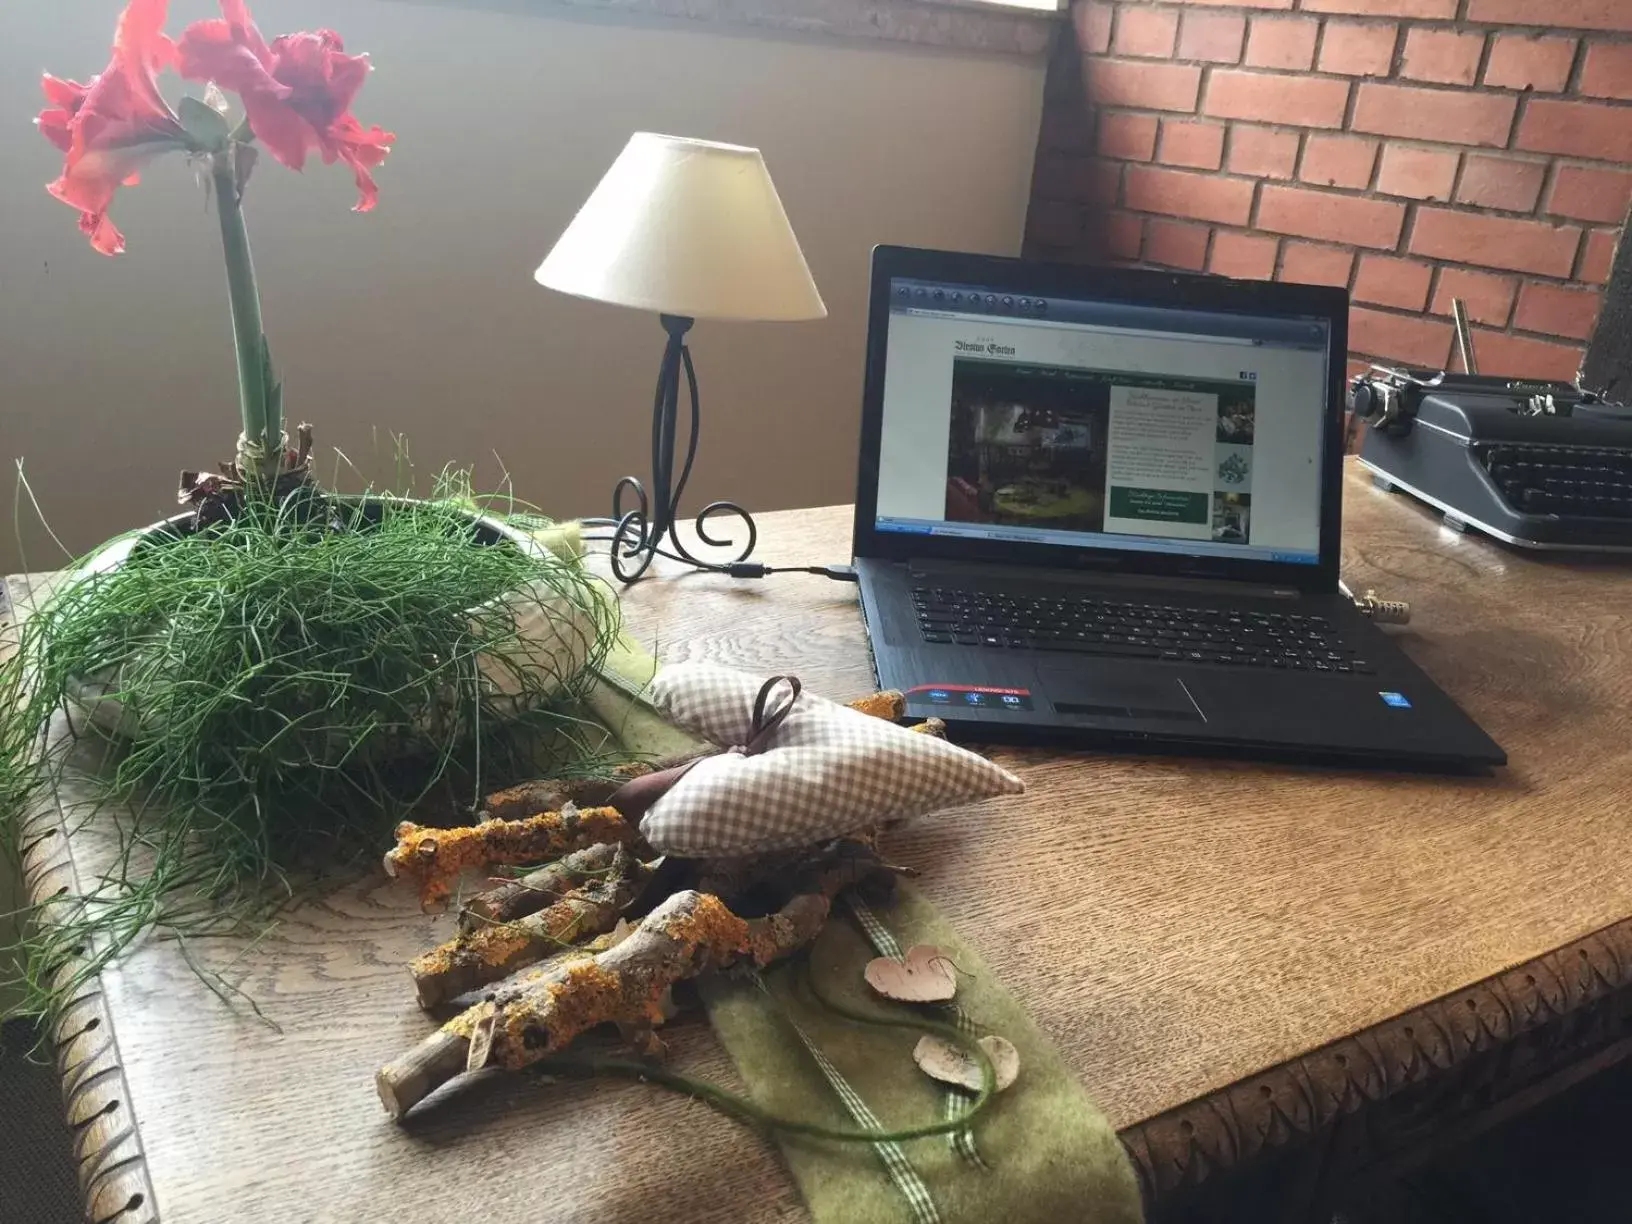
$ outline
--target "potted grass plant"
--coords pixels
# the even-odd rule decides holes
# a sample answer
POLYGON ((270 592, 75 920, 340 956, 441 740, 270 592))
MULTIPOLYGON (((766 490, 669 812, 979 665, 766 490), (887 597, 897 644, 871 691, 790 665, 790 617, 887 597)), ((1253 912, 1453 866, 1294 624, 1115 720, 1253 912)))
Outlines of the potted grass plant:
POLYGON ((98 818, 118 825, 113 862, 77 892, 38 903, 23 946, 24 1010, 45 1013, 152 928, 181 935, 263 917, 302 873, 371 849, 398 819, 431 803, 458 804, 510 770, 600 771, 612 760, 578 713, 598 662, 616 636, 615 607, 572 555, 541 545, 535 526, 472 496, 468 476, 446 472, 430 499, 377 493, 341 498, 313 480, 310 426, 290 436, 265 334, 244 209, 253 171, 266 157, 298 171, 312 158, 351 169, 363 213, 379 198, 374 176, 395 138, 351 112, 370 66, 329 29, 264 39, 242 0, 221 0, 221 18, 192 23, 173 41, 164 31, 168 0, 130 0, 119 19, 109 65, 86 84, 46 75, 39 131, 64 153, 63 171, 47 190, 79 213, 79 228, 102 255, 120 255, 125 241, 109 214, 117 192, 162 157, 186 158, 206 186, 222 243, 238 378, 236 452, 212 474, 182 474, 183 513, 100 547, 35 608, 0 661, 0 844, 15 861, 27 851, 49 788, 60 785, 86 722, 113 733, 91 771, 74 765, 98 818), (167 73, 198 86, 171 105, 159 86, 167 73))

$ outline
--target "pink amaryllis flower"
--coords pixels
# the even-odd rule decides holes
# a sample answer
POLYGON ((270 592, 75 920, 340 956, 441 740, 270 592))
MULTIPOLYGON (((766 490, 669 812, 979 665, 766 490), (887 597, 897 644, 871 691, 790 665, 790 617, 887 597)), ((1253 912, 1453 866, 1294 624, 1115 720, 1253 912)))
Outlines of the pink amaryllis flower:
POLYGON ((87 84, 45 75, 42 88, 50 105, 35 120, 41 132, 65 153, 63 173, 47 187, 51 194, 80 211, 80 227, 98 251, 111 256, 124 251, 123 236, 106 214, 118 186, 136 183, 141 165, 162 152, 187 146, 187 134, 158 90, 156 74, 176 59, 176 47, 162 31, 168 0, 130 0, 118 23, 110 64, 87 84))
POLYGON ((340 35, 326 29, 283 36, 268 44, 255 26, 244 0, 219 0, 223 18, 196 22, 185 29, 179 42, 179 69, 185 78, 213 82, 240 95, 251 131, 274 157, 290 168, 300 170, 309 151, 316 149, 327 164, 340 160, 351 166, 359 192, 356 212, 373 209, 378 191, 370 170, 382 163, 395 137, 377 126, 365 129, 349 108, 370 69, 367 56, 346 54, 340 35))

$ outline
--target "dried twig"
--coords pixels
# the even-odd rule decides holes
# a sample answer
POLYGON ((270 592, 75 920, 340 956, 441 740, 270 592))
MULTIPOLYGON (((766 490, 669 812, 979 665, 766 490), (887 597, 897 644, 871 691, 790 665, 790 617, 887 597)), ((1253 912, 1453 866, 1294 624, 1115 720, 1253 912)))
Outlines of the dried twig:
POLYGON ((445 908, 454 883, 465 868, 498 864, 523 865, 546 861, 598 844, 615 844, 645 848, 638 832, 612 807, 577 810, 543 812, 518 820, 488 820, 476 825, 453 828, 432 828, 404 822, 396 828, 398 845, 384 856, 384 870, 391 876, 405 875, 419 883, 422 910, 435 913, 445 908))
POLYGON ((495 981, 572 943, 609 931, 637 895, 651 872, 617 845, 601 845, 568 856, 547 871, 550 882, 543 909, 516 920, 485 923, 416 958, 410 966, 421 1008, 432 1008, 453 997, 495 981))
POLYGON ((459 924, 462 933, 472 933, 499 923, 513 922, 549 907, 597 873, 604 874, 611 870, 619 847, 615 842, 575 853, 466 899, 460 911, 459 924))
POLYGON ((511 977, 416 1048, 378 1071, 375 1085, 388 1112, 396 1119, 462 1070, 497 1065, 520 1068, 563 1049, 586 1030, 604 1022, 616 1025, 628 1041, 649 1052, 661 1048, 651 1030, 663 1022, 670 988, 679 981, 738 964, 766 965, 813 941, 827 919, 832 897, 844 888, 887 870, 862 854, 826 855, 790 876, 800 891, 777 912, 764 918, 742 919, 714 895, 686 889, 669 897, 616 944, 592 957, 570 952, 511 977))

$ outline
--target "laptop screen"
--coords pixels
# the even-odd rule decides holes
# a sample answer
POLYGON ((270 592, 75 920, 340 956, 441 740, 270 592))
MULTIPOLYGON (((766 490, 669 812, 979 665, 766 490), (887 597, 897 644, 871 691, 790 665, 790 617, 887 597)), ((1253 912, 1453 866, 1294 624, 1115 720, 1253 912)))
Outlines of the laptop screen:
POLYGON ((891 280, 875 527, 877 531, 1310 564, 1319 563, 1322 437, 1325 427, 1330 324, 1317 316, 1266 316, 1100 300, 1021 296, 1000 288, 896 277, 891 280))

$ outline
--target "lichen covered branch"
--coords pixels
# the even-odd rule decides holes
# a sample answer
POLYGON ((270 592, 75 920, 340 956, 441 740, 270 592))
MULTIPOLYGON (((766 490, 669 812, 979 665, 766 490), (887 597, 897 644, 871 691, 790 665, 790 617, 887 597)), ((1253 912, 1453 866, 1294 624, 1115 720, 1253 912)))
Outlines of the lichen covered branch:
POLYGON ((429 913, 444 910, 456 880, 466 868, 499 864, 524 865, 550 860, 594 845, 611 844, 641 848, 643 844, 637 829, 612 807, 540 812, 519 820, 488 820, 476 825, 453 828, 433 828, 405 822, 396 827, 397 846, 384 856, 384 868, 389 876, 406 876, 419 883, 421 908, 429 913))
POLYGON ((537 968, 516 975, 418 1046, 376 1073, 376 1088, 389 1114, 398 1119, 432 1091, 464 1070, 493 1066, 521 1068, 563 1049, 584 1032, 603 1023, 615 1024, 627 1040, 652 1053, 658 1047, 651 1030, 664 1021, 671 986, 705 972, 743 964, 765 966, 815 939, 829 915, 830 897, 819 892, 800 894, 766 918, 742 919, 714 895, 687 890, 673 894, 617 944, 593 956, 564 954, 537 968))
POLYGON ((674 983, 743 962, 763 967, 814 938, 827 916, 829 901, 821 895, 803 895, 767 919, 744 920, 713 895, 686 890, 669 897, 617 946, 591 959, 573 960, 537 981, 524 984, 511 995, 498 995, 464 1014, 472 1042, 467 1067, 472 1070, 493 1064, 516 1070, 563 1049, 589 1029, 610 1022, 634 1045, 653 1050, 652 1030, 666 1019, 664 1003, 674 983))
POLYGON ((620 767, 610 777, 574 779, 546 779, 525 782, 487 795, 478 814, 485 820, 516 820, 541 812, 558 811, 570 804, 580 807, 604 806, 611 795, 628 779, 651 771, 649 766, 639 763, 620 767))
POLYGON ((420 1005, 428 1010, 458 995, 500 979, 569 945, 611 930, 624 910, 632 903, 651 872, 619 845, 600 845, 575 853, 537 874, 547 881, 537 892, 543 899, 542 908, 513 921, 482 922, 450 941, 416 958, 410 966, 420 1005))
MULTIPOLYGON (((613 842, 578 852, 465 899, 458 916, 461 933, 472 933, 499 923, 514 922, 548 908, 596 875, 604 875, 611 870, 622 847, 613 842)), ((624 864, 633 863, 633 857, 624 852, 624 864)))

